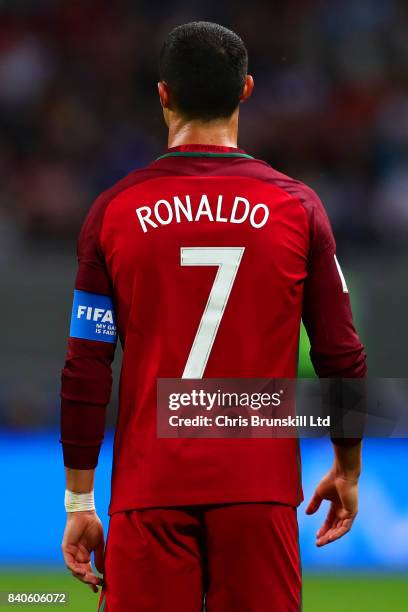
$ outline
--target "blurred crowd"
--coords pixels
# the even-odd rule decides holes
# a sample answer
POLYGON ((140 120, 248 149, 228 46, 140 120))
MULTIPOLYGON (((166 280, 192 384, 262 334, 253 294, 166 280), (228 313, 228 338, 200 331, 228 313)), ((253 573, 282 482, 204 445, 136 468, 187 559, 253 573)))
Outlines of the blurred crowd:
POLYGON ((254 74, 256 85, 253 100, 243 108, 240 146, 285 172, 310 183, 324 200, 339 239, 346 245, 404 245, 408 228, 408 4, 402 0, 284 0, 243 2, 206 0, 174 1, 118 0, 114 3, 103 0, 2 0, 0 10, 0 230, 23 242, 70 244, 89 205, 99 192, 133 169, 147 163, 166 146, 166 136, 156 95, 157 54, 164 36, 174 25, 195 19, 217 20, 240 33, 250 52, 250 72, 254 74))

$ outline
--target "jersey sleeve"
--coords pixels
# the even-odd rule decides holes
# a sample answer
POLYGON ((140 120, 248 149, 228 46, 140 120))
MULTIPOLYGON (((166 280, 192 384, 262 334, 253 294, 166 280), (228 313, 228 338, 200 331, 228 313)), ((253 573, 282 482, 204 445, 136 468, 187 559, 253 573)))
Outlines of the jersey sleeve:
POLYGON ((315 370, 319 377, 353 378, 364 377, 366 373, 366 359, 364 348, 354 327, 347 285, 336 256, 336 245, 327 215, 318 197, 311 191, 312 205, 310 209, 310 245, 307 277, 305 281, 303 304, 303 319, 311 344, 310 356, 315 370))
POLYGON ((96 467, 105 428, 106 408, 111 396, 112 380, 111 366, 114 356, 116 341, 116 327, 111 282, 107 272, 99 238, 107 202, 101 195, 93 205, 84 223, 77 243, 78 269, 76 277, 70 333, 65 364, 62 371, 61 390, 61 437, 65 467, 77 469, 91 469, 96 467))

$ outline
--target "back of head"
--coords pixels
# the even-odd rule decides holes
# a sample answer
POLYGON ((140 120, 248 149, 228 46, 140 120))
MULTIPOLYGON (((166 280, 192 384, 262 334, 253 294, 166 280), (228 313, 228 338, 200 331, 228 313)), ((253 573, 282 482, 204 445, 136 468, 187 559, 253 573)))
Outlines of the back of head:
POLYGON ((207 121, 229 117, 238 106, 243 91, 248 65, 248 56, 244 43, 238 35, 224 27, 210 22, 192 22, 177 27, 171 31, 161 49, 159 65, 160 79, 166 82, 171 92, 171 102, 174 109, 187 119, 207 121))

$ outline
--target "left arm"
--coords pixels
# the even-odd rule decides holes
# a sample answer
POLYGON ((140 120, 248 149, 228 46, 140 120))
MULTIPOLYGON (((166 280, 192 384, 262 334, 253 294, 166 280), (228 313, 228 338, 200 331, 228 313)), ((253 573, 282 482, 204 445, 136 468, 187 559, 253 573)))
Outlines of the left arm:
POLYGON ((62 543, 62 548, 65 564, 75 577, 85 583, 89 584, 93 592, 97 593, 102 580, 93 573, 91 565, 91 554, 93 550, 96 569, 103 574, 104 570, 104 536, 102 524, 94 509, 91 509, 93 505, 94 470, 78 470, 66 468, 66 494, 67 520, 62 543), (87 504, 90 510, 79 510, 76 508, 86 507, 87 504))
POLYGON ((94 552, 96 568, 103 573, 104 537, 102 525, 96 513, 93 498, 94 476, 105 428, 106 408, 111 395, 112 379, 111 364, 114 356, 116 340, 111 286, 99 240, 106 200, 99 198, 92 207, 83 226, 78 242, 78 257, 79 265, 75 283, 75 294, 66 361, 62 373, 61 398, 61 436, 66 474, 65 506, 67 513, 67 521, 62 546, 65 563, 75 577, 88 584, 96 592, 100 580, 91 570, 91 553, 94 552))

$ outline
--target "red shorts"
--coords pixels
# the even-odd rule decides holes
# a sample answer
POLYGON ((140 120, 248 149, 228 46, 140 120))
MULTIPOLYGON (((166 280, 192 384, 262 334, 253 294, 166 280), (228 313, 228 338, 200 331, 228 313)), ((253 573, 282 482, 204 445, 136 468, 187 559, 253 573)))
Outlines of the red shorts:
POLYGON ((202 612, 204 603, 206 612, 298 612, 301 605, 301 578, 296 511, 294 507, 270 503, 246 503, 240 504, 138 510, 114 514, 111 519, 105 558, 105 583, 100 602, 99 612, 202 612))

